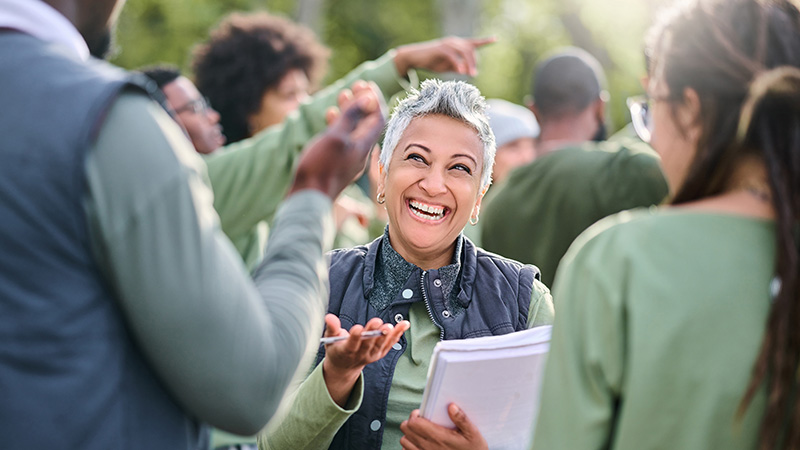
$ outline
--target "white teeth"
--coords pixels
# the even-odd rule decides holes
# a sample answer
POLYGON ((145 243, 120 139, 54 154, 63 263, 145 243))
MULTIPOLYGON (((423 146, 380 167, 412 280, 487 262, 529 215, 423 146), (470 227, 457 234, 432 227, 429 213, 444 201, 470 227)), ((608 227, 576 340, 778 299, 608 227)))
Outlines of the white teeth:
POLYGON ((442 214, 444 211, 444 207, 438 206, 426 205, 415 201, 411 201, 410 203, 412 207, 427 212, 431 214, 438 215, 442 214))
POLYGON ((433 215, 427 214, 417 210, 413 209, 412 210, 413 214, 421 218, 429 220, 438 220, 444 217, 444 214, 433 215))
POLYGON ((445 208, 441 206, 435 206, 427 205, 414 201, 409 201, 409 204, 413 213, 417 216, 424 219, 431 220, 439 220, 443 218, 444 214, 445 208))

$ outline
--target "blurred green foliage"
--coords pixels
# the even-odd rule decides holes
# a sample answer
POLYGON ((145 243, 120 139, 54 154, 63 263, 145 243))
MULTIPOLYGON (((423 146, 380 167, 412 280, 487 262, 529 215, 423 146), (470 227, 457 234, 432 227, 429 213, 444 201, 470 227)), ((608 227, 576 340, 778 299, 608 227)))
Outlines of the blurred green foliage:
MULTIPOLYGON (((497 97, 521 103, 530 89, 531 77, 536 61, 548 52, 565 45, 579 45, 596 55, 606 69, 611 97, 610 120, 613 130, 622 127, 627 120, 624 98, 642 91, 639 80, 644 71, 642 52, 643 38, 658 0, 464 0, 478 2, 482 17, 477 18, 473 34, 481 36, 494 35, 499 41, 481 50, 480 74, 473 80, 487 98, 497 97)), ((296 19, 299 0, 129 0, 120 19, 117 39, 119 50, 112 61, 129 69, 160 62, 174 63, 188 71, 193 46, 207 37, 209 31, 229 12, 262 10, 296 19)), ((376 58, 390 48, 403 44, 436 38, 442 35, 443 0, 319 0, 317 31, 321 41, 332 49, 328 80, 337 79, 362 61, 376 58)))

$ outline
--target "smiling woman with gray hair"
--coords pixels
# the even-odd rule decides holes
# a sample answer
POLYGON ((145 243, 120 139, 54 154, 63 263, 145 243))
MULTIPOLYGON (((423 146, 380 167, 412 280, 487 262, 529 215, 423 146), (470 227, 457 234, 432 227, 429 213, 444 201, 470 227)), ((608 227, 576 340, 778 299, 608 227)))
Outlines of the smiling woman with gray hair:
POLYGON ((478 221, 480 201, 490 183, 495 150, 494 136, 489 126, 484 99, 475 87, 460 81, 429 80, 399 104, 389 122, 380 161, 378 201, 387 208, 389 222, 385 234, 368 245, 331 252, 330 274, 331 288, 325 336, 346 336, 346 340, 320 347, 316 367, 300 387, 286 416, 261 437, 261 448, 401 448, 401 444, 412 449, 412 440, 447 436, 452 442, 486 444, 458 407, 450 411, 457 430, 443 428, 417 416, 432 351, 437 341, 504 334, 553 322, 553 303, 548 290, 539 280, 538 269, 486 252, 475 246, 461 233, 468 221, 478 221), (362 339, 363 332, 381 330, 380 338, 362 339))

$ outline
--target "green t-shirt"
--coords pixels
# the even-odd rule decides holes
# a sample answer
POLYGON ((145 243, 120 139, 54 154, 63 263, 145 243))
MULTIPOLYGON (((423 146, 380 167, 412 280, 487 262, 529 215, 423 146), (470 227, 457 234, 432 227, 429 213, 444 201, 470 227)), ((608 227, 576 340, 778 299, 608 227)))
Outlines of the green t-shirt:
POLYGON ((481 217, 481 244, 485 249, 522 262, 536 265, 540 270, 544 284, 551 286, 560 260, 573 240, 583 231, 599 219, 623 210, 660 203, 667 195, 668 189, 660 169, 658 157, 646 144, 629 139, 616 139, 599 143, 589 142, 579 146, 567 147, 551 152, 512 172, 504 182, 492 188, 484 199, 481 217))
POLYGON ((748 383, 759 350, 770 305, 770 285, 773 274, 775 251, 774 222, 738 216, 706 213, 678 208, 654 208, 615 215, 585 231, 575 242, 562 261, 553 290, 558 306, 549 358, 545 371, 539 417, 532 449, 599 449, 632 450, 661 449, 702 450, 713 449, 740 450, 756 448, 757 435, 765 398, 760 391, 741 421, 734 420, 737 408, 748 383))

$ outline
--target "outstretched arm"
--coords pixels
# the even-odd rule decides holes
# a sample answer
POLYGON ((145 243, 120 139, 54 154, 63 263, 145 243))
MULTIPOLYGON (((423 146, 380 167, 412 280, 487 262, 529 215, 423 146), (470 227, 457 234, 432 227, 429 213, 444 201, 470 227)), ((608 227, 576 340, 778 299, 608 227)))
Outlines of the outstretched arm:
POLYGON ((360 406, 363 394, 363 379, 361 372, 366 365, 384 357, 408 327, 408 321, 402 321, 395 327, 376 318, 371 319, 366 325, 355 325, 348 331, 341 329, 339 318, 329 313, 326 317, 326 337, 343 336, 346 340, 326 345, 326 357, 298 388, 289 402, 286 413, 272 422, 268 430, 258 438, 260 449, 287 449, 320 450, 327 449, 339 429, 360 406), (385 333, 378 338, 362 340, 363 332, 380 330, 385 333))
POLYGON ((279 210, 270 247, 253 284, 226 237, 220 232, 209 189, 202 182, 203 165, 180 130, 156 104, 137 94, 125 94, 111 109, 97 143, 87 162, 88 191, 86 205, 99 267, 103 267, 134 338, 151 368, 188 414, 221 429, 239 434, 254 434, 263 427, 275 411, 304 354, 317 346, 327 295, 325 284, 327 268, 323 254, 331 242, 330 201, 358 173, 384 122, 379 102, 363 101, 347 111, 331 129, 310 145, 298 165, 298 176, 291 188, 292 195, 279 210))

